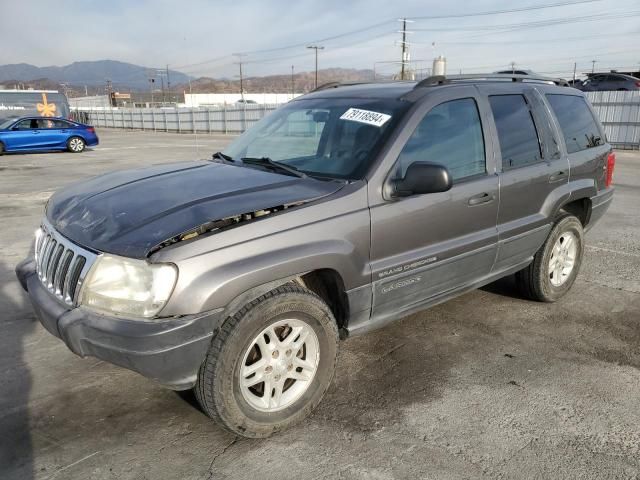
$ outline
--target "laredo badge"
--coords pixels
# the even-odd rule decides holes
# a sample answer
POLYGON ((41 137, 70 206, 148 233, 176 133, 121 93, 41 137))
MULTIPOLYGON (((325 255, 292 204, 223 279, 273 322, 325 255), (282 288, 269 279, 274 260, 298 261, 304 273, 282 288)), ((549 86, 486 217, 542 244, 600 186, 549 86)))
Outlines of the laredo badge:
POLYGON ((386 114, 370 111, 353 108, 349 108, 339 119, 353 121, 363 123, 374 126, 380 127, 386 123, 392 116, 386 114))

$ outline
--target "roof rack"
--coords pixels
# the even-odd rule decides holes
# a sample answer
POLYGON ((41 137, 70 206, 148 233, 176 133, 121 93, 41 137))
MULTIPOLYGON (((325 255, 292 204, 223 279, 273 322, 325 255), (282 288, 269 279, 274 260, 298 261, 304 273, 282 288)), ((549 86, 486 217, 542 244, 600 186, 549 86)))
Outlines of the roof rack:
POLYGON ((473 81, 471 80, 491 81, 496 80, 516 82, 552 83, 559 86, 569 86, 568 82, 564 79, 547 77, 535 75, 509 74, 498 74, 490 73, 488 74, 467 74, 446 76, 442 75, 431 76, 422 80, 416 84, 414 88, 420 88, 448 84, 456 82, 473 81))

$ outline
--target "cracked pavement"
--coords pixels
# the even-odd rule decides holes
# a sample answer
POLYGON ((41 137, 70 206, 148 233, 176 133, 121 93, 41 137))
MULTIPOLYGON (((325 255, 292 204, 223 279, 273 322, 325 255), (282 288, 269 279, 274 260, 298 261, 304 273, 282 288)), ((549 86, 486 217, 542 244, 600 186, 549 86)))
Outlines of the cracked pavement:
POLYGON ((191 394, 171 392, 138 375, 92 358, 80 359, 39 325, 13 274, 14 265, 25 255, 49 194, 72 181, 117 168, 205 157, 223 147, 232 137, 199 135, 197 152, 193 136, 101 130, 102 146, 80 155, 62 153, 0 156, 0 407, 0 476, 3 480, 96 479, 222 479, 341 478, 350 479, 465 478, 640 478, 640 152, 618 152, 615 177, 617 192, 609 213, 587 236, 586 257, 576 284, 566 297, 552 306, 520 299, 510 277, 369 334, 342 342, 335 381, 317 411, 301 425, 267 440, 242 440, 220 429, 199 411, 191 394))

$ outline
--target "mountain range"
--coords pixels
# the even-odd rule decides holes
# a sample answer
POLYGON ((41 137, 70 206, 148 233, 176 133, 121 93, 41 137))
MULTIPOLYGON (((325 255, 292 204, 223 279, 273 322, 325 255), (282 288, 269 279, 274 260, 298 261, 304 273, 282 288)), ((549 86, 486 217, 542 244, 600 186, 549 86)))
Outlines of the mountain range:
MULTIPOLYGON (((104 87, 109 79, 114 89, 123 88, 137 90, 149 89, 149 78, 155 78, 160 87, 159 69, 145 67, 128 63, 110 60, 76 62, 65 66, 55 66, 39 67, 25 63, 17 64, 0 65, 0 83, 10 86, 15 82, 47 81, 59 84, 66 84, 78 87, 104 87)), ((172 84, 187 83, 190 77, 178 71, 169 70, 169 79, 172 84)), ((162 74, 166 75, 166 70, 161 70, 162 74)))
MULTIPOLYGON (((114 91, 149 92, 149 78, 155 78, 154 89, 161 90, 161 80, 157 69, 111 60, 92 61, 77 62, 64 66, 39 67, 25 63, 19 64, 0 65, 0 84, 10 89, 17 85, 21 88, 50 89, 62 89, 62 83, 70 96, 89 94, 104 94, 108 79, 114 91)), ((172 92, 192 91, 194 93, 223 93, 238 92, 240 88, 239 80, 221 79, 206 77, 194 78, 177 71, 169 70, 172 92)), ((243 86, 245 93, 270 93, 291 91, 292 81, 290 74, 244 78, 243 86)), ((369 81, 373 78, 373 71, 364 69, 327 68, 318 71, 318 84, 336 81, 352 82, 369 81)), ((293 76, 294 87, 297 92, 305 92, 314 88, 315 80, 315 72, 299 72, 293 76)), ((166 88, 166 74, 163 79, 166 88)))

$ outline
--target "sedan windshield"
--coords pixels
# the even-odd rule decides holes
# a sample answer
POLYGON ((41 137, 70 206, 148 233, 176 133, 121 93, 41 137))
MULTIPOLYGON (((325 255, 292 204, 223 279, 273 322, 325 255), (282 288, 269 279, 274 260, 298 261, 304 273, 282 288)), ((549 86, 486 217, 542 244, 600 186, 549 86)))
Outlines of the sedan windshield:
POLYGON ((358 99, 331 98, 327 99, 310 99, 293 101, 269 115, 239 137, 223 151, 236 162, 246 158, 265 158, 294 168, 311 176, 345 179, 358 179, 363 177, 374 156, 391 130, 409 106, 407 102, 391 99, 358 99))

